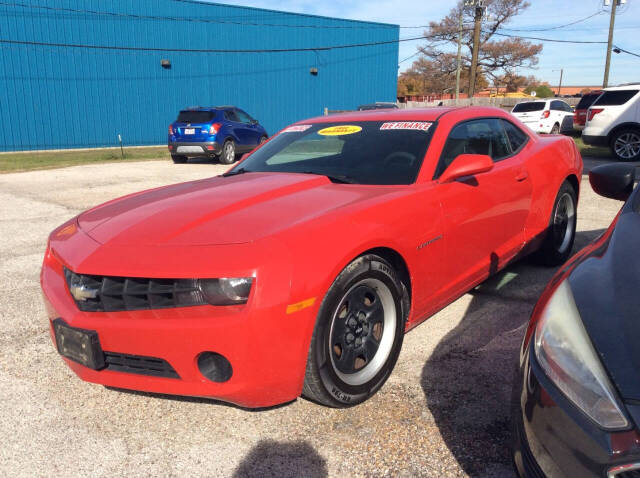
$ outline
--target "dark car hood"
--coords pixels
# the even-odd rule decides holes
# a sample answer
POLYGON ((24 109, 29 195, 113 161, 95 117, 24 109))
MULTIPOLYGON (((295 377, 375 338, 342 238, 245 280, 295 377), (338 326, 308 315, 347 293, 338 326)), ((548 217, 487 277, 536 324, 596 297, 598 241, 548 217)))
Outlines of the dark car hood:
MULTIPOLYGON (((608 240, 577 266, 569 278, 576 302, 586 329, 602 361, 623 398, 640 400, 640 254, 638 248, 640 240, 640 214, 634 211, 631 199, 623 209, 608 240)), ((633 196, 640 196, 638 189, 633 196)))
POLYGON ((234 244, 251 242, 352 203, 393 192, 394 188, 385 187, 333 184, 326 176, 280 173, 248 173, 230 177, 219 177, 169 186, 136 194, 112 201, 81 214, 78 219, 79 227, 98 243, 113 245, 211 245, 234 244))

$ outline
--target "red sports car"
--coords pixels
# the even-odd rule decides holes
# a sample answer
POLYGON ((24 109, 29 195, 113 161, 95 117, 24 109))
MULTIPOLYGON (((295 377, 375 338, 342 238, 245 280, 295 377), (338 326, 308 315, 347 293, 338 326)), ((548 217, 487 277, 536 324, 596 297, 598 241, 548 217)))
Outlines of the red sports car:
POLYGON ((65 361, 81 379, 114 387, 172 394, 213 397, 247 407, 271 406, 303 396, 327 406, 344 407, 363 402, 382 386, 395 365, 405 333, 516 258, 534 251, 546 264, 560 264, 568 257, 573 244, 582 160, 571 138, 538 136, 500 109, 472 107, 360 112, 314 118, 288 126, 222 176, 154 189, 117 199, 83 213, 52 232, 40 276, 54 341, 65 361))

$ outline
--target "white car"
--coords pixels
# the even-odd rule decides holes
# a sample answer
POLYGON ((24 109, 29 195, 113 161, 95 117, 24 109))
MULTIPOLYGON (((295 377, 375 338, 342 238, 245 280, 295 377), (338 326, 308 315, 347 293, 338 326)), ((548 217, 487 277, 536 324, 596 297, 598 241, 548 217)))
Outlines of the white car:
POLYGON ((585 144, 610 147, 612 153, 619 161, 640 161, 640 82, 616 87, 606 88, 602 94, 588 109, 585 128, 581 134, 585 144))
POLYGON ((556 134, 573 128, 573 108, 563 101, 555 99, 546 99, 544 100, 528 101, 519 103, 515 105, 511 112, 513 116, 517 118, 534 131, 538 133, 545 133, 556 134))

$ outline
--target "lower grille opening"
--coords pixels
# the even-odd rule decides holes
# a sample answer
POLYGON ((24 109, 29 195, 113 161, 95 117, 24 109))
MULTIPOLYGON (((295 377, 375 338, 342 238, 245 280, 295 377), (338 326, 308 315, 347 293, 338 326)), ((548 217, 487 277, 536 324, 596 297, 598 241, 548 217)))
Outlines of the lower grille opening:
POLYGON ((110 352, 104 352, 105 362, 105 368, 109 370, 136 374, 179 379, 179 375, 168 362, 160 358, 141 356, 110 352))

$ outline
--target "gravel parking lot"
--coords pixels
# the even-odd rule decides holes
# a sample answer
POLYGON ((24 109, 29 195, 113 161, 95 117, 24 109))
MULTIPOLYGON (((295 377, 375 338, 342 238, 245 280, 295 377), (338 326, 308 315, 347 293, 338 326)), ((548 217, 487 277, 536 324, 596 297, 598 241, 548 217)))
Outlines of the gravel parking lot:
MULTIPOLYGON (((516 263, 455 302, 407 335, 399 361, 389 381, 373 399, 353 409, 335 410, 317 406, 303 399, 269 410, 249 411, 215 401, 125 392, 81 382, 59 358, 49 337, 47 320, 40 298, 39 271, 48 233, 56 226, 89 207, 115 197, 146 188, 219 174, 228 166, 201 164, 172 165, 169 161, 92 165, 45 171, 0 175, 0 300, 0 476, 114 476, 338 476, 512 476, 509 454, 509 397, 517 352, 529 314, 553 270, 537 267, 526 262, 516 263)), ((596 196, 584 175, 580 200, 576 250, 595 238, 611 221, 622 204, 596 196)), ((586 167, 603 161, 586 160, 586 167)))

